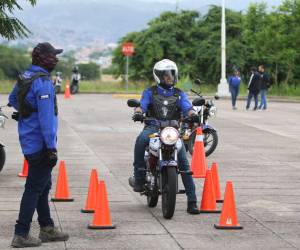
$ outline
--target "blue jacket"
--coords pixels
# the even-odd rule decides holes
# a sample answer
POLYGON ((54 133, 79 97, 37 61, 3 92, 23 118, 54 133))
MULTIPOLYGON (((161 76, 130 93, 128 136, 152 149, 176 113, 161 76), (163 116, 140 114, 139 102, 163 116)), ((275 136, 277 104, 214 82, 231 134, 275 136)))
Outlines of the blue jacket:
POLYGON ((229 79, 229 85, 234 87, 238 87, 239 86, 241 82, 241 78, 237 76, 231 76, 229 79))
MULTIPOLYGON (((181 109, 184 116, 187 116, 189 111, 193 109, 193 107, 188 98, 185 92, 181 91, 177 102, 178 107, 181 109)), ((150 105, 151 103, 152 105, 152 92, 151 87, 146 89, 143 92, 142 97, 140 101, 141 107, 144 113, 146 113, 147 112, 150 105)), ((175 89, 173 88, 167 90, 159 86, 157 86, 158 94, 161 95, 168 97, 174 95, 174 93, 175 89)), ((148 124, 151 123, 152 125, 152 122, 148 122, 148 124)))
MULTIPOLYGON (((36 153, 44 148, 52 149, 56 149, 58 121, 54 111, 55 93, 52 80, 40 77, 34 80, 28 93, 25 99, 31 107, 37 110, 37 112, 33 112, 28 118, 23 118, 19 119, 18 126, 19 138, 22 150, 24 155, 36 153)), ((23 73, 23 77, 30 78, 37 72, 41 72, 50 73, 46 70, 36 65, 32 65, 23 73)), ((9 103, 18 111, 17 94, 17 85, 15 85, 9 97, 9 103)))

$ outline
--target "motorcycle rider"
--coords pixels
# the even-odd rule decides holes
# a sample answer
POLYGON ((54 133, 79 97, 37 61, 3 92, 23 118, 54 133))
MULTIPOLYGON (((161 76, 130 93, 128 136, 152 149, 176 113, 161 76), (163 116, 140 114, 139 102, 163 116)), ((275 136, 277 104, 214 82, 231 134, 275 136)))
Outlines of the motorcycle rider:
MULTIPOLYGON (((167 120, 178 120, 183 112, 183 116, 189 116, 193 119, 198 119, 186 94, 182 91, 174 87, 178 80, 178 72, 177 65, 172 61, 167 58, 156 63, 153 69, 153 74, 157 85, 149 88, 145 89, 140 100, 141 106, 135 109, 132 119, 135 121, 143 121, 143 113, 147 113, 147 117, 152 117, 145 120, 145 126, 143 130, 139 135, 136 140, 134 151, 134 160, 133 164, 134 168, 134 177, 129 177, 129 182, 135 192, 141 192, 144 190, 145 176, 145 172, 138 169, 145 169, 144 155, 146 147, 149 143, 149 135, 158 131, 158 120, 162 120, 162 112, 167 112, 167 120)), ((199 214, 199 210, 197 207, 197 199, 195 193, 195 187, 193 179, 191 175, 183 174, 181 176, 185 188, 188 201, 187 212, 191 214, 199 214)), ((178 163, 180 171, 189 171, 189 164, 184 147, 178 152, 178 163)))
POLYGON ((54 90, 53 82, 51 81, 50 74, 55 67, 58 61, 57 55, 62 53, 63 49, 56 49, 49 43, 40 43, 32 50, 32 63, 26 71, 20 75, 18 81, 9 97, 9 103, 19 112, 14 114, 14 119, 18 120, 18 126, 19 138, 23 154, 28 162, 29 166, 25 187, 21 202, 19 216, 15 228, 15 233, 12 241, 11 246, 19 248, 28 247, 37 247, 41 245, 41 242, 58 241, 64 241, 68 239, 69 235, 58 230, 55 226, 50 214, 50 209, 48 200, 49 192, 51 188, 51 173, 53 168, 57 162, 57 152, 56 148, 57 138, 57 125, 58 125, 56 96, 54 90), (40 229, 39 239, 30 236, 29 232, 31 223, 35 210, 37 210, 40 229))
POLYGON ((73 90, 74 89, 73 93, 77 93, 79 88, 79 82, 81 78, 81 74, 79 72, 78 66, 74 66, 72 71, 71 84, 71 90, 73 90), (75 85, 75 88, 74 87, 75 85))

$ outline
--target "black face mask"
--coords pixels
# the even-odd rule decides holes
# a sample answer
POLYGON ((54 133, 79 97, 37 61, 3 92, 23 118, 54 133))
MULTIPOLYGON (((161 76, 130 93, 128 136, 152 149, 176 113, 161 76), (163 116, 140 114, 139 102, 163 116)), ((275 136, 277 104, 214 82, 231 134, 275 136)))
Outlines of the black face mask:
POLYGON ((160 83, 159 86, 167 90, 171 89, 174 85, 169 85, 165 83, 160 83))
POLYGON ((56 55, 52 54, 44 54, 34 53, 32 59, 32 64, 39 66, 44 68, 50 72, 54 70, 55 67, 58 62, 56 55))

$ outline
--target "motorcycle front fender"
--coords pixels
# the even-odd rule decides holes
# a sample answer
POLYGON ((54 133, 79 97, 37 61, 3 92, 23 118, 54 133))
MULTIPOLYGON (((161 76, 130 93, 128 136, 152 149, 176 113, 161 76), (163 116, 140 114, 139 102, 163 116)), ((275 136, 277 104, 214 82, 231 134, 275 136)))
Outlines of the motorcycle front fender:
POLYGON ((208 130, 217 131, 215 128, 208 124, 204 124, 202 127, 202 129, 203 131, 208 130))

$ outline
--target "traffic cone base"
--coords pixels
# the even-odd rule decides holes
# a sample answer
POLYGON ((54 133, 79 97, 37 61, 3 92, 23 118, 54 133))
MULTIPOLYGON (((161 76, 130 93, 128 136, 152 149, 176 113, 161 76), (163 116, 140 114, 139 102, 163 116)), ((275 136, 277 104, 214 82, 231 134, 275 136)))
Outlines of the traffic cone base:
POLYGON ((55 198, 51 198, 51 201, 56 202, 71 202, 75 200, 73 198, 65 199, 55 198))
POLYGON ((199 210, 201 214, 202 213, 221 213, 221 210, 199 210))
POLYGON ((115 225, 107 226, 100 226, 92 225, 88 225, 88 229, 114 229, 117 227, 115 225))
POLYGON ((81 209, 81 212, 84 213, 94 213, 96 211, 92 210, 89 210, 81 209))
POLYGON ((28 164, 26 159, 24 159, 23 167, 22 172, 18 174, 18 176, 24 178, 28 176, 28 164))
POLYGON ((239 225, 235 226, 221 226, 214 224, 214 227, 217 229, 221 229, 225 230, 223 229, 228 230, 239 230, 243 229, 243 227, 239 225))

